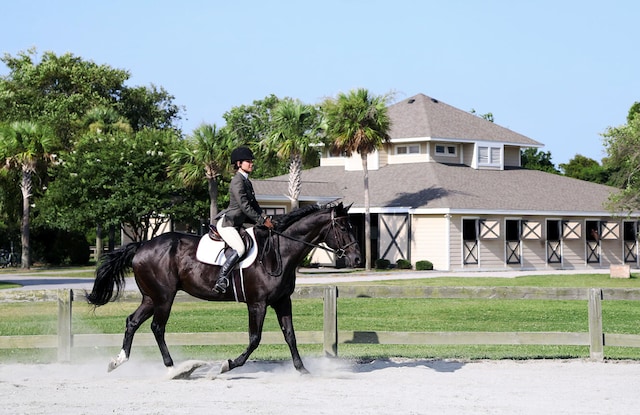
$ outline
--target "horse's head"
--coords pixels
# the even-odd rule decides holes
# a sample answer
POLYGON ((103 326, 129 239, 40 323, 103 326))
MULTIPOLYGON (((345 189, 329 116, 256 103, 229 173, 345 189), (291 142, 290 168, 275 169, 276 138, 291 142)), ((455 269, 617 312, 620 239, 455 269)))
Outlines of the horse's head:
POLYGON ((361 253, 359 245, 355 236, 354 231, 349 219, 348 212, 350 206, 344 207, 342 202, 337 205, 330 208, 330 220, 325 235, 324 241, 334 252, 337 258, 345 258, 347 265, 353 268, 359 267, 361 263, 361 253))

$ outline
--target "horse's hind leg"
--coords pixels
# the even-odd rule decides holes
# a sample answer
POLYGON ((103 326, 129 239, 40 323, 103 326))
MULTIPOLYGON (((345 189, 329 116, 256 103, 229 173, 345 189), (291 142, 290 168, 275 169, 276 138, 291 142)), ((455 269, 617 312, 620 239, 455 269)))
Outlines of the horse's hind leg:
POLYGON ((126 328, 122 348, 119 355, 111 360, 108 367, 109 372, 118 367, 129 359, 131 349, 134 335, 137 330, 140 326, 142 324, 152 316, 154 312, 153 303, 150 297, 144 296, 143 297, 141 304, 132 314, 127 317, 126 322, 126 328))
POLYGON ((261 338, 262 330, 266 312, 266 303, 258 303, 256 304, 248 304, 249 320, 249 344, 246 350, 234 360, 229 360, 222 365, 220 372, 223 373, 240 366, 244 365, 251 354, 259 345, 261 338))
POLYGON ((165 332, 166 326, 170 313, 172 304, 172 300, 163 302, 163 305, 155 308, 154 311, 154 316, 151 325, 151 329, 154 335, 162 356, 165 367, 172 367, 174 363, 170 355, 165 339, 165 332))
POLYGON ((309 373, 305 367, 299 354, 292 319, 292 305, 290 297, 287 297, 280 300, 272 306, 276 312, 278 320, 286 342, 288 345, 291 353, 294 366, 300 373, 307 374, 309 373))

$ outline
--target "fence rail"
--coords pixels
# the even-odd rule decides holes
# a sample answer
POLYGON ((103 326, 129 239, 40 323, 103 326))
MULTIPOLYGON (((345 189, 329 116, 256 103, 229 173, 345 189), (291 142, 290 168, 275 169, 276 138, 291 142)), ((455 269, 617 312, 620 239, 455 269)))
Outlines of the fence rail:
MULTIPOLYGON (((471 345, 479 344, 494 345, 568 345, 589 346, 591 359, 600 360, 604 359, 604 346, 640 347, 640 335, 604 333, 602 327, 602 300, 640 300, 640 289, 560 288, 516 287, 458 287, 386 286, 365 285, 359 286, 307 286, 297 287, 293 299, 324 299, 323 331, 301 331, 296 333, 299 344, 323 344, 325 355, 338 356, 338 344, 408 344, 471 345), (343 331, 338 329, 338 298, 391 298, 525 300, 583 300, 587 302, 588 312, 588 325, 583 332, 411 332, 343 331)), ((71 322, 73 301, 81 299, 71 290, 16 291, 0 293, 0 301, 58 301, 58 330, 56 335, 0 336, 0 348, 58 348, 58 361, 70 361, 72 347, 121 346, 123 334, 91 334, 73 333, 71 322)), ((236 332, 217 332, 213 333, 167 333, 166 338, 169 345, 218 345, 247 344, 249 334, 236 332)), ((263 332, 262 344, 281 344, 285 342, 280 332, 263 332)), ((156 344, 152 333, 137 333, 136 345, 151 346, 156 344)), ((126 291, 121 301, 138 302, 142 298, 138 292, 126 291)), ((175 301, 200 301, 184 293, 179 293, 175 301)))

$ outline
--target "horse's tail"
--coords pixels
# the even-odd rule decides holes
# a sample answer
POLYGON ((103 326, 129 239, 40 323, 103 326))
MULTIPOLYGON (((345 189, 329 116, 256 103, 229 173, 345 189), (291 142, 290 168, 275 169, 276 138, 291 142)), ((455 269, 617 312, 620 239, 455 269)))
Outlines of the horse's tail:
POLYGON ((125 286, 125 280, 127 272, 131 269, 133 258, 141 245, 141 241, 136 243, 131 243, 122 248, 102 255, 100 263, 96 271, 96 278, 91 293, 86 293, 85 297, 88 302, 96 306, 101 306, 106 304, 110 301, 114 301, 118 299, 125 286))

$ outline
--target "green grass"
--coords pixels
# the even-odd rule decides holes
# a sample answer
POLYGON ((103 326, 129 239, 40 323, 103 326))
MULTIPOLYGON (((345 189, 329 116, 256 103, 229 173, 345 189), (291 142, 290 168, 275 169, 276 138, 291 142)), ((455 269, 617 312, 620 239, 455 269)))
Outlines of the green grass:
MULTIPOLYGON (((587 301, 538 300, 399 299, 338 298, 338 330, 357 331, 535 331, 588 332, 587 301)), ((414 358, 462 359, 588 358, 588 347, 577 346, 493 345, 452 346, 446 345, 409 345, 339 344, 339 356, 362 359, 398 356, 414 358)), ((470 277, 369 282, 361 284, 418 286, 502 286, 623 288, 640 287, 640 280, 636 277, 629 279, 610 279, 608 275, 525 276, 517 278, 470 277)), ((166 332, 230 331, 247 332, 247 313, 245 304, 194 302, 175 303, 166 332)), ((0 335, 55 334, 57 329, 57 303, 0 303, 0 335)), ((138 304, 117 302, 95 309, 81 302, 73 304, 73 325, 75 333, 123 333, 126 318, 138 304)), ((605 333, 640 334, 640 304, 634 301, 603 301, 603 328, 605 333)), ((321 331, 323 322, 323 300, 294 300, 294 324, 297 331, 321 331)), ((187 358, 220 359, 234 357, 243 351, 244 345, 231 346, 194 346, 170 347, 175 359, 187 358)), ((0 350, 0 361, 56 361, 55 350, 0 350)), ((290 359, 287 345, 262 345, 251 357, 255 359, 290 359)), ((640 359, 640 348, 604 347, 607 359, 640 359)), ((157 347, 137 347, 134 340, 133 354, 161 360, 157 347)), ((303 356, 322 356, 322 345, 299 345, 303 356)), ((279 331, 274 311, 268 310, 264 331, 279 331)), ((96 350, 95 353, 117 354, 118 349, 96 350)), ((138 332, 150 332, 149 321, 138 332)))

